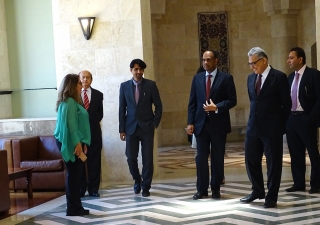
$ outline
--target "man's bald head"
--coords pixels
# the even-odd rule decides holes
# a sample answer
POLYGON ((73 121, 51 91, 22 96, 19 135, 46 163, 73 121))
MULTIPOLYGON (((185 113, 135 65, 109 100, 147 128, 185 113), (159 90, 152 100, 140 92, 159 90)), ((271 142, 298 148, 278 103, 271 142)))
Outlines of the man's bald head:
POLYGON ((88 71, 86 70, 84 70, 80 72, 79 75, 80 79, 82 83, 82 87, 85 89, 88 89, 89 88, 91 84, 93 79, 92 78, 92 74, 88 71))

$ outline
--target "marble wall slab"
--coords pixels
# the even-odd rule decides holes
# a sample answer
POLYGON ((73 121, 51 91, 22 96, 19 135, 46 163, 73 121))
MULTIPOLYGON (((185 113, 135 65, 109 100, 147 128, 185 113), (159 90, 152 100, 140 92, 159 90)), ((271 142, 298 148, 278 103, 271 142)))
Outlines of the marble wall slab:
POLYGON ((5 95, 0 95, 0 117, 1 119, 5 119, 12 118, 12 110, 11 95, 9 94, 5 95))
MULTIPOLYGON (((82 70, 89 70, 93 75, 92 87, 101 91, 104 95, 104 117, 101 123, 103 139, 102 160, 102 180, 125 180, 132 179, 129 172, 125 155, 125 142, 121 141, 119 137, 118 122, 118 103, 119 89, 121 82, 131 79, 132 75, 129 69, 129 65, 132 59, 137 58, 144 59, 148 65, 144 77, 154 79, 153 58, 153 48, 151 22, 150 4, 149 0, 97 0, 93 1, 85 0, 52 0, 54 28, 55 54, 57 77, 57 85, 59 86, 62 79, 67 73, 77 73, 82 70), (92 35, 90 40, 85 40, 82 33, 78 19, 81 16, 91 16, 96 17, 92 35)), ((157 174, 157 164, 155 164, 155 177, 157 174)))
POLYGON ((56 122, 56 118, 37 118, 35 119, 1 119, 0 122, 0 136, 26 136, 47 135, 53 135, 56 122))
MULTIPOLYGON (((9 66, 7 44, 6 20, 6 16, 4 0, 0 0, 0 91, 3 90, 10 90, 11 87, 10 82, 9 66)), ((0 119, 12 118, 12 113, 11 96, 9 95, 0 95, 0 119)))

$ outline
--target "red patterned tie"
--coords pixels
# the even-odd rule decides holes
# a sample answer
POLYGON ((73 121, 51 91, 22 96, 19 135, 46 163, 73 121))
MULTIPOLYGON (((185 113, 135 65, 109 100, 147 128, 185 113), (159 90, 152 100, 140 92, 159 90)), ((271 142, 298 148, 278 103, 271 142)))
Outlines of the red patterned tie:
POLYGON ((89 107, 89 99, 86 92, 88 91, 86 90, 84 90, 84 106, 87 111, 89 107))
POLYGON ((209 74, 207 77, 206 88, 206 100, 210 99, 209 98, 211 86, 211 79, 212 75, 209 74))

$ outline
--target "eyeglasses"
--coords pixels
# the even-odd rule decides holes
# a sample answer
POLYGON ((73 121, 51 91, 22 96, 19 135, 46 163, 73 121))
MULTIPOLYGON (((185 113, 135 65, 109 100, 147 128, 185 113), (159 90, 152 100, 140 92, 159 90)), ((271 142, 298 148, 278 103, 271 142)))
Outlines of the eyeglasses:
POLYGON ((257 61, 249 63, 248 64, 249 67, 254 66, 255 66, 257 62, 258 62, 262 59, 264 58, 259 58, 257 61))

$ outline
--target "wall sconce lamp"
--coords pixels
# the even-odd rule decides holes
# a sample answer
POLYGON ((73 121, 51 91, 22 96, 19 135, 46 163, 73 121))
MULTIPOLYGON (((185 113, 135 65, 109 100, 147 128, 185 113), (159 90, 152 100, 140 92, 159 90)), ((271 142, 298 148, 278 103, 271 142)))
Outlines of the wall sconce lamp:
POLYGON ((94 23, 95 19, 95 17, 79 17, 78 19, 80 23, 82 31, 83 31, 84 36, 86 40, 89 40, 91 36, 94 23))

